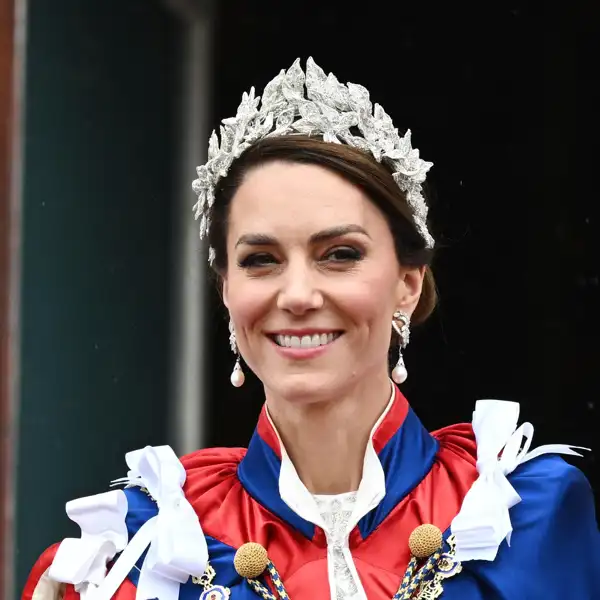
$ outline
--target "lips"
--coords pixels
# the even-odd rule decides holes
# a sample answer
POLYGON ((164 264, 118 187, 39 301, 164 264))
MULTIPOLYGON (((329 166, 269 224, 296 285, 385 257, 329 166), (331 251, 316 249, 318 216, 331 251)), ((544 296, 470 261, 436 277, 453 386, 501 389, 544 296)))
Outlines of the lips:
POLYGON ((342 335, 342 332, 325 332, 321 333, 317 333, 301 335, 297 335, 277 334, 269 336, 278 346, 285 348, 292 348, 305 349, 316 348, 321 346, 325 346, 331 343, 342 335))

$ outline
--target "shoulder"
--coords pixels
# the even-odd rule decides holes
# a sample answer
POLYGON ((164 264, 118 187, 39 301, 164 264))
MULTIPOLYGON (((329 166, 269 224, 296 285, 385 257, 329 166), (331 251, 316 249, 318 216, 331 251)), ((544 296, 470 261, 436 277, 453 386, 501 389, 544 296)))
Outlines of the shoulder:
POLYGON ((432 432, 432 436, 439 442, 440 450, 455 456, 475 466, 477 454, 477 444, 472 425, 465 423, 454 424, 432 432))
MULTIPOLYGON (((593 492, 590 483, 581 470, 566 461, 557 454, 543 454, 518 466, 507 478, 521 500, 511 508, 510 514, 513 525, 518 524, 523 520, 529 523, 533 520, 549 521, 554 513, 567 510, 574 516, 595 517, 593 492)), ((439 442, 438 460, 455 471, 468 472, 474 480, 477 476, 477 445, 472 425, 460 423, 432 432, 432 436, 439 442)))
POLYGON ((463 498, 477 478, 477 445, 472 426, 468 424, 460 423, 432 432, 432 437, 439 443, 432 472, 436 477, 436 489, 454 490, 458 498, 463 498), (446 479, 446 485, 441 484, 446 479))
POLYGON ((557 455, 546 454, 521 464, 508 478, 521 500, 511 510, 511 516, 516 537, 530 526, 545 527, 552 530, 553 537, 560 537, 564 534, 566 538, 573 539, 573 535, 569 534, 569 528, 561 529, 567 523, 574 524, 584 522, 590 527, 591 531, 597 533, 593 493, 590 484, 583 472, 557 455))
POLYGON ((501 545, 494 561, 463 561, 464 575, 453 584, 466 590, 477 581, 486 588, 497 589, 500 598, 524 597, 533 600, 551 598, 575 598, 590 599, 600 597, 600 534, 597 526, 593 494, 589 482, 581 471, 558 456, 548 454, 533 459, 520 465, 507 478, 521 500, 510 509, 512 532, 501 545))
MULTIPOLYGON (((178 482, 184 498, 193 508, 205 528, 205 520, 210 520, 212 512, 218 509, 231 490, 237 483, 237 469, 247 450, 242 448, 208 448, 194 452, 177 459, 173 453, 171 469, 178 467, 181 471, 178 482)), ((142 474, 142 479, 129 476, 120 481, 128 485, 122 490, 127 499, 127 525, 130 537, 134 535, 143 523, 158 513, 162 500, 156 497, 158 488, 165 485, 165 468, 156 471, 156 490, 152 489, 152 473, 142 474)))
MULTIPOLYGON (((456 558, 463 563, 464 575, 451 583, 467 596, 467 589, 495 589, 499 598, 525 597, 533 599, 567 597, 589 598, 600 597, 600 585, 596 575, 600 568, 600 539, 591 487, 582 472, 562 459, 559 455, 581 456, 572 446, 552 444, 530 450, 534 429, 529 422, 517 427, 519 408, 518 403, 484 400, 476 404, 472 427, 477 444, 475 451, 478 477, 465 496, 460 510, 452 522, 451 530, 456 546, 456 558)), ((473 455, 466 430, 456 439, 456 431, 449 427, 439 439, 442 448, 446 439, 453 454, 464 452, 473 455)))
POLYGON ((179 459, 169 446, 144 448, 127 454, 125 458, 129 469, 127 476, 113 482, 126 487, 68 502, 66 506, 67 516, 81 528, 81 538, 68 538, 44 553, 33 568, 22 597, 29 600, 36 589, 53 590, 53 594, 44 594, 39 600, 57 598, 60 588, 48 582, 57 582, 73 592, 83 594, 89 586, 102 586, 109 578, 107 574, 108 565, 114 563, 111 572, 112 580, 117 579, 113 573, 118 567, 120 583, 131 573, 146 568, 147 563, 159 566, 155 577, 161 572, 160 560, 164 555, 158 546, 164 545, 170 555, 168 568, 177 571, 179 564, 187 570, 189 575, 202 576, 208 559, 206 538, 199 518, 206 515, 209 520, 222 505, 224 500, 236 486, 238 465, 245 453, 244 449, 209 449, 196 452, 179 459), (144 561, 147 544, 154 557, 151 561, 144 561), (186 538, 186 544, 176 544, 175 536, 186 538))
POLYGON ((532 598, 562 597, 593 598, 600 597, 600 535, 596 518, 593 492, 587 479, 581 471, 556 455, 544 455, 520 465, 509 477, 509 481, 522 500, 510 510, 513 531, 509 545, 505 543, 501 548, 496 578, 511 590, 518 582, 521 590, 529 590, 532 598), (501 568, 512 564, 512 569, 501 568))
MULTIPOLYGON (((183 473, 181 490, 186 504, 191 507, 201 525, 203 534, 214 537, 218 532, 227 538, 227 519, 246 499, 236 472, 247 451, 243 448, 207 448, 183 456, 179 460, 183 473)), ((140 484, 127 486, 123 491, 127 499, 127 510, 126 523, 130 539, 138 532, 141 526, 151 518, 159 513, 161 502, 147 485, 140 484)))
POLYGON ((188 498, 193 499, 197 496, 205 493, 213 488, 222 486, 226 482, 232 483, 237 476, 237 470, 240 463, 248 451, 244 448, 206 448, 184 456, 180 459, 186 473, 186 478, 184 490, 188 498))

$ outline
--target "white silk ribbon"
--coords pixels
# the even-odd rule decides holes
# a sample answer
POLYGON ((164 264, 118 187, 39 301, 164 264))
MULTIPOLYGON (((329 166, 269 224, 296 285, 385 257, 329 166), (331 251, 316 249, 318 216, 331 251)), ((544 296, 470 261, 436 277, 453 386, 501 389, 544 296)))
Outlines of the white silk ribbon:
POLYGON ((96 587, 106 578, 107 564, 115 555, 126 547, 128 540, 128 534, 125 521, 128 505, 126 496, 120 489, 71 501, 66 504, 66 511, 69 518, 79 525, 81 532, 81 539, 67 538, 60 545, 48 573, 49 578, 59 582, 72 584, 84 599, 90 590, 96 587))
POLYGON ((518 403, 493 400, 479 400, 473 414, 473 428, 477 444, 477 468, 479 476, 465 496, 460 511, 451 523, 451 531, 456 541, 456 552, 455 557, 457 561, 481 560, 494 561, 500 545, 505 538, 509 546, 513 529, 508 511, 522 499, 506 477, 520 465, 540 455, 552 453, 581 456, 575 449, 587 450, 579 447, 560 444, 545 445, 529 451, 534 431, 532 423, 525 423, 517 428, 520 407, 518 403))
MULTIPOLYGON (((163 600, 178 600, 180 584, 185 583, 191 575, 199 577, 204 574, 208 561, 207 544, 197 515, 183 493, 182 487, 186 478, 185 469, 173 451, 169 446, 149 447, 126 454, 126 461, 130 469, 127 476, 112 483, 143 487, 157 504, 158 514, 144 523, 128 544, 125 536, 125 546, 121 543, 117 551, 123 551, 107 574, 105 560, 103 576, 94 578, 94 586, 88 589, 86 600, 110 600, 144 552, 148 551, 141 568, 137 587, 136 600, 145 600, 156 598, 163 600)), ((71 554, 73 572, 78 565, 77 557, 71 554)), ((77 572, 78 577, 86 570, 82 566, 77 572)), ((113 492, 126 498, 122 490, 113 492)))

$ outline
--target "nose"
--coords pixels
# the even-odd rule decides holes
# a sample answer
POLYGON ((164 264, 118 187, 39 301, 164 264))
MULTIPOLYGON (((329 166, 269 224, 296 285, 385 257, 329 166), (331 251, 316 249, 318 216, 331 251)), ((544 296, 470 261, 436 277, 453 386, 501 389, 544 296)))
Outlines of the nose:
POLYGON ((315 284, 315 273, 311 270, 309 266, 303 262, 299 261, 295 264, 289 264, 285 272, 281 277, 281 287, 277 299, 277 304, 278 308, 299 316, 311 311, 321 308, 323 304, 323 297, 321 292, 315 284))

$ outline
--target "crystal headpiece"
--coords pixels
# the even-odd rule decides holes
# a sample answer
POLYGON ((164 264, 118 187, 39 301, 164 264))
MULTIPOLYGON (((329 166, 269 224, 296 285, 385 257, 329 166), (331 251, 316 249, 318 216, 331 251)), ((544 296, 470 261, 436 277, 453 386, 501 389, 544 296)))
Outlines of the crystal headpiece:
MULTIPOLYGON (((389 116, 378 103, 372 106, 369 93, 363 86, 351 83, 342 85, 333 74, 328 75, 309 57, 304 74, 298 58, 287 71, 282 70, 265 88, 262 97, 255 96, 254 86, 249 93, 244 93, 235 117, 222 120, 220 142, 214 130, 210 138, 207 163, 197 168, 198 179, 193 182, 193 189, 199 198, 194 206, 195 218, 200 220, 200 238, 206 237, 210 226, 210 216, 215 197, 215 189, 220 179, 226 176, 233 161, 255 142, 266 137, 297 134, 320 135, 325 142, 346 144, 370 152, 378 162, 384 160, 392 167, 393 177, 400 189, 405 192, 408 204, 412 211, 414 222, 428 249, 434 247, 434 241, 427 228, 426 220, 428 210, 421 187, 432 164, 419 158, 419 150, 412 148, 410 129, 401 138, 389 116)), ((209 263, 214 261, 214 249, 209 248, 209 263)))

